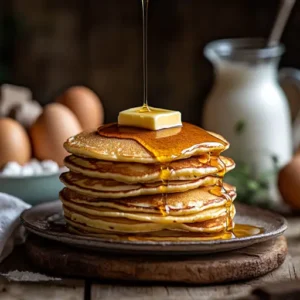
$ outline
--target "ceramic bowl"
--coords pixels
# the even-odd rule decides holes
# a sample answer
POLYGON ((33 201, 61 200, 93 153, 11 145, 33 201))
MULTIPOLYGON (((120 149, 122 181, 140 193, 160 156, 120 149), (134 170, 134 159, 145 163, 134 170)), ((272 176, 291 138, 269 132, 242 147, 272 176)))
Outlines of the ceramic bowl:
POLYGON ((66 169, 62 169, 55 173, 50 173, 41 175, 23 176, 14 176, 0 175, 0 192, 9 194, 15 196, 32 205, 35 205, 41 203, 58 199, 59 191, 63 188, 63 184, 60 182, 59 178, 60 174, 66 169))

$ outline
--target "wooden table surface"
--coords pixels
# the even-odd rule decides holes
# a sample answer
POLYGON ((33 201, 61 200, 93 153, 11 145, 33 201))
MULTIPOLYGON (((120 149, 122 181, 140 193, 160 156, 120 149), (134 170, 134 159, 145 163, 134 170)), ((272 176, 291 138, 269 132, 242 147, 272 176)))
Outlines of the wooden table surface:
POLYGON ((73 279, 65 279, 48 276, 44 274, 40 274, 38 270, 34 270, 25 257, 24 248, 21 246, 17 247, 14 251, 0 266, 0 300, 42 300, 47 299, 56 300, 109 300, 135 300, 140 299, 145 300, 176 299, 180 300, 203 299, 239 299, 243 297, 248 298, 253 288, 260 287, 275 282, 289 281, 300 278, 300 217, 288 218, 289 228, 285 235, 288 241, 289 253, 283 265, 278 269, 262 277, 250 281, 231 284, 203 286, 193 286, 174 284, 175 285, 142 284, 118 282, 89 281, 73 279), (28 269, 33 271, 29 273, 28 269))

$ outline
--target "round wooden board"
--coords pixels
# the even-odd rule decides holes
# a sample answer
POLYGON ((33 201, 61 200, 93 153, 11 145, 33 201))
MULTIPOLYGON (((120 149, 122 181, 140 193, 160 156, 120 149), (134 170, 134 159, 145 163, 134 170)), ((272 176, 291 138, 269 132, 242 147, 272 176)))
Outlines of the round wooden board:
POLYGON ((57 275, 101 279, 110 279, 140 281, 177 282, 181 282, 195 284, 207 284, 245 280, 261 276, 277 268, 283 263, 287 253, 287 245, 285 237, 282 236, 272 240, 234 251, 208 255, 168 256, 125 255, 94 252, 87 250, 72 248, 59 243, 47 240, 34 235, 30 235, 26 243, 27 254, 33 263, 43 270, 57 275))

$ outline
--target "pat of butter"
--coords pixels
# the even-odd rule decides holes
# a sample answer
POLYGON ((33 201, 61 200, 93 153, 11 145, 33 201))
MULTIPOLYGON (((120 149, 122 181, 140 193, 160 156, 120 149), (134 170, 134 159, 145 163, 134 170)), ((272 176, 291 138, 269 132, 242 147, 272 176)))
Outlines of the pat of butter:
POLYGON ((178 111, 174 111, 165 109, 150 107, 147 108, 143 107, 137 107, 122 111, 119 113, 118 120, 119 125, 136 127, 148 129, 153 130, 157 130, 174 127, 182 126, 181 117, 181 113, 178 111))

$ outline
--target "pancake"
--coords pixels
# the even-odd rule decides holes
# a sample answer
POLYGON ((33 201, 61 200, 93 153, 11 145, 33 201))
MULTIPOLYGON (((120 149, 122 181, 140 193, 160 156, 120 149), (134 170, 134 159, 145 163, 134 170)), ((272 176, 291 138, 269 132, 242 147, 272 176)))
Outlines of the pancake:
POLYGON ((156 223, 162 225, 168 224, 169 225, 174 225, 173 223, 179 224, 200 222, 214 218, 220 215, 226 214, 226 206, 224 205, 219 207, 207 209, 198 213, 191 214, 184 216, 178 216, 162 215, 145 213, 141 213, 135 212, 133 213, 123 212, 116 209, 108 208, 96 208, 89 206, 83 205, 79 205, 72 202, 66 200, 62 200, 64 207, 73 213, 81 214, 93 219, 95 218, 99 218, 99 220, 119 220, 118 221, 126 219, 126 221, 131 220, 149 223, 147 222, 156 223))
MULTIPOLYGON (((97 131, 81 132, 77 135, 69 138, 64 144, 65 149, 70 153, 75 155, 109 161, 144 163, 156 163, 161 161, 138 142, 130 138, 119 138, 107 137, 99 135, 97 131)), ((229 143, 222 137, 214 133, 210 133, 206 132, 207 137, 205 142, 197 142, 184 151, 177 157, 170 156, 165 158, 165 161, 171 161, 188 158, 194 156, 206 153, 221 152, 225 150, 229 147, 229 143)), ((169 132, 168 130, 175 130, 171 128, 157 131, 154 133, 162 136, 159 139, 159 143, 164 144, 164 133, 169 132)), ((205 131, 193 125, 184 122, 184 127, 192 128, 192 130, 197 130, 205 131)), ((175 134, 172 143, 167 145, 169 148, 176 143, 176 137, 180 138, 181 134, 175 134)))
POLYGON ((89 177, 107 179, 112 179, 120 182, 129 183, 133 183, 156 182, 161 180, 164 175, 168 180, 191 180, 197 178, 222 172, 225 167, 227 172, 233 169, 235 165, 232 159, 226 157, 214 158, 214 165, 211 164, 211 157, 207 154, 204 155, 171 162, 164 166, 160 164, 123 163, 99 160, 98 159, 84 158, 73 155, 66 157, 64 163, 71 171, 79 173, 89 177), (162 172, 167 172, 166 176, 162 172))
POLYGON ((104 198, 118 198, 131 197, 145 195, 168 193, 174 193, 181 192, 200 187, 201 186, 209 186, 217 184, 220 180, 220 178, 213 176, 208 176, 194 180, 168 181, 166 186, 162 181, 150 183, 144 183, 128 184, 119 182, 112 180, 87 177, 79 173, 67 172, 60 175, 60 179, 64 185, 70 189, 82 194, 104 198))
MULTIPOLYGON (((206 209, 213 208, 225 205, 227 200, 223 197, 219 197, 209 193, 210 187, 201 187, 203 188, 194 189, 181 193, 174 193, 163 196, 160 194, 127 198, 113 199, 104 199, 82 195, 65 187, 60 193, 60 199, 63 201, 70 201, 78 205, 87 206, 97 208, 107 208, 116 209, 123 212, 138 213, 147 213, 174 216, 182 216, 200 212, 206 209)), ((225 190, 232 201, 236 198, 235 188, 225 183, 224 183, 225 190)))
MULTIPOLYGON (((86 211, 78 211, 68 206, 64 205, 63 207, 66 220, 71 221, 72 226, 76 227, 77 224, 82 224, 89 227, 103 231, 119 233, 146 233, 164 230, 192 232, 218 232, 226 229, 227 212, 226 207, 222 207, 206 210, 199 214, 195 218, 195 222, 190 221, 193 219, 189 217, 190 223, 184 223, 184 217, 181 223, 176 221, 181 219, 177 216, 175 221, 165 222, 161 222, 157 218, 155 223, 152 220, 150 215, 146 221, 135 220, 122 217, 114 217, 95 215, 95 211, 93 211, 93 216, 86 211), (207 226, 213 222, 214 226, 207 226)), ((234 205, 231 208, 231 218, 233 218, 235 214, 234 205)))
MULTIPOLYGON (((79 235, 88 236, 113 240, 118 241, 154 241, 163 242, 167 241, 180 242, 187 242, 206 241, 222 239, 230 239, 233 233, 224 231, 223 228, 220 231, 211 233, 199 232, 188 232, 176 231, 164 230, 151 233, 130 234, 114 233, 107 233, 103 231, 81 224, 75 223, 70 220, 66 219, 68 226, 69 231, 79 235), (74 224, 74 226, 71 225, 74 224)), ((211 222, 211 220, 206 222, 211 222)))
POLYGON ((137 221, 144 222, 148 222, 161 224, 169 224, 173 225, 174 223, 178 224, 189 223, 201 222, 207 220, 215 218, 222 214, 226 215, 226 204, 223 204, 223 206, 216 207, 203 210, 197 213, 187 215, 179 216, 173 216, 166 214, 153 214, 142 212, 143 213, 135 212, 132 213, 128 212, 124 212, 117 209, 109 208, 96 208, 92 206, 84 205, 79 205, 73 202, 61 198, 64 208, 68 209, 71 212, 86 215, 92 218, 107 219, 111 219, 116 218, 116 220, 124 219, 124 218, 137 221))

